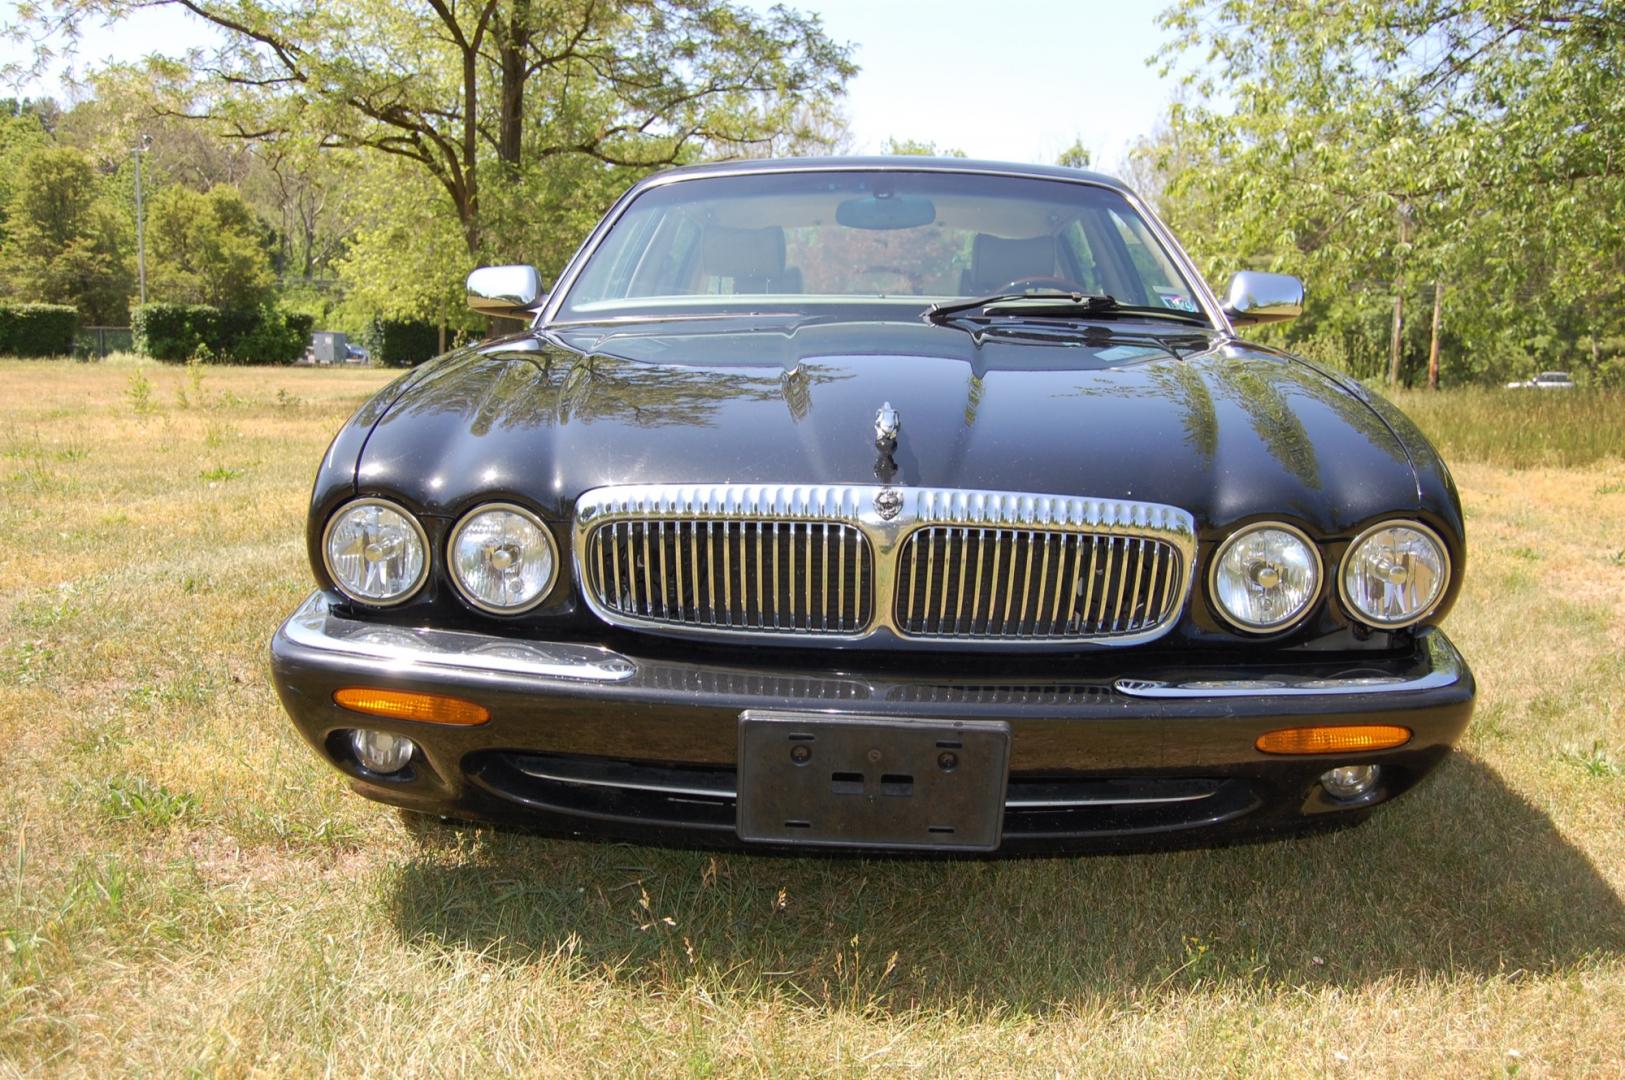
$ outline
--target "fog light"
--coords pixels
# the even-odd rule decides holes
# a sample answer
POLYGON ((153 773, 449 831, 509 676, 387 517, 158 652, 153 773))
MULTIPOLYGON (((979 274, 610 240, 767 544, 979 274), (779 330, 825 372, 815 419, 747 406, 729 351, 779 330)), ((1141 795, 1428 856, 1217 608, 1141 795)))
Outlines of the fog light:
POLYGON ((406 766, 416 748, 411 739, 383 731, 362 729, 351 732, 351 745, 361 764, 370 771, 384 775, 396 773, 406 766))
POLYGON ((1320 781, 1327 794, 1334 798, 1342 800, 1350 800, 1358 798, 1370 792, 1375 786, 1380 776, 1380 767, 1376 765, 1359 765, 1334 768, 1322 774, 1320 781))

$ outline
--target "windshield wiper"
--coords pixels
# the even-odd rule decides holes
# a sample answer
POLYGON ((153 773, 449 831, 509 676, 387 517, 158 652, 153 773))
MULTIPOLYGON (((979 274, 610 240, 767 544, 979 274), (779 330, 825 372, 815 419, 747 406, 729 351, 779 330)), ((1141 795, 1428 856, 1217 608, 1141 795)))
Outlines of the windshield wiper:
POLYGON ((939 325, 956 315, 979 310, 990 316, 999 315, 1039 316, 1058 318, 1086 318, 1118 315, 1162 318, 1207 327, 1208 321, 1198 314, 1157 307, 1122 304, 1110 295, 1054 292, 1044 293, 1008 293, 934 304, 921 314, 928 320, 939 325))

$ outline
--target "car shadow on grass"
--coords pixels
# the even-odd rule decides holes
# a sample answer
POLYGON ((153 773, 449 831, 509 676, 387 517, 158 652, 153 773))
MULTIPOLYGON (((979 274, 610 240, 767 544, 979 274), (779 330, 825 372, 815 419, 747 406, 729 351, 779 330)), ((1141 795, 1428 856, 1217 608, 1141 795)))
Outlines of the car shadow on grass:
POLYGON ((1584 853, 1563 839, 1547 816, 1475 758, 1458 752, 1427 782, 1356 830, 1273 843, 1161 854, 994 861, 795 859, 553 840, 491 830, 420 829, 418 852, 396 870, 392 898, 398 931, 409 948, 469 950, 495 966, 558 961, 641 988, 702 984, 711 989, 894 1009, 969 1003, 1036 1009, 1083 998, 1123 1003, 1202 982, 1272 986, 1354 986, 1396 975, 1542 972, 1625 951, 1625 907, 1584 853))

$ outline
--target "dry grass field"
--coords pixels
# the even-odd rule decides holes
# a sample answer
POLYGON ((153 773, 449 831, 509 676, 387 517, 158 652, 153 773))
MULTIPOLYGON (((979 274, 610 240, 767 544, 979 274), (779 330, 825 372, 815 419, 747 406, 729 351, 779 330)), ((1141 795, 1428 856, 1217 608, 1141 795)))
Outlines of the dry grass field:
POLYGON ((265 647, 273 627, 310 589, 300 529, 311 475, 330 433, 387 372, 0 363, 0 1075, 658 1075, 921 1075, 1625 1076, 1625 398, 1531 399, 1490 393, 1401 398, 1450 455, 1466 503, 1472 554, 1464 596, 1448 628, 1480 676, 1481 706, 1459 753, 1429 782, 1359 829, 1318 839, 1163 855, 956 863, 739 857, 418 826, 356 796, 297 739, 268 686, 265 647))

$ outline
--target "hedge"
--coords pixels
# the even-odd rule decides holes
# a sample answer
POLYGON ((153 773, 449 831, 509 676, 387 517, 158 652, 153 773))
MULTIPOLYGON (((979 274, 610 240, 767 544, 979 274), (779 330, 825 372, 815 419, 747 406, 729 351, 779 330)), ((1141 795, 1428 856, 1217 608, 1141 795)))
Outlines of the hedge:
POLYGON ((71 355, 80 315, 73 306, 39 303, 0 304, 0 354, 29 358, 71 355))
POLYGON ((395 367, 413 367, 439 354, 440 333, 437 326, 429 322, 414 320, 375 319, 363 338, 373 360, 382 366, 395 367))
POLYGON ((314 320, 310 315, 289 312, 274 307, 246 310, 222 310, 211 306, 164 303, 150 303, 132 308, 133 347, 137 352, 162 361, 185 362, 195 357, 207 361, 231 361, 248 364, 273 364, 294 362, 304 352, 314 320))

